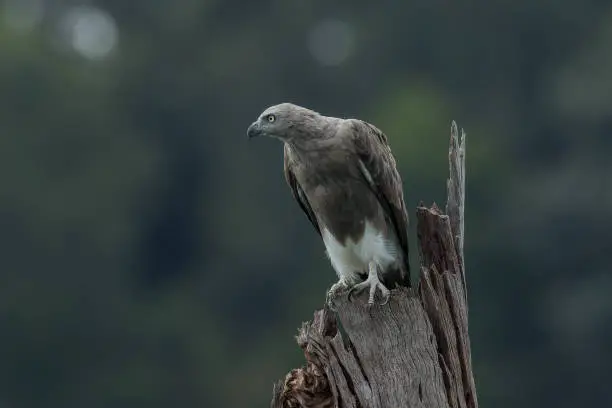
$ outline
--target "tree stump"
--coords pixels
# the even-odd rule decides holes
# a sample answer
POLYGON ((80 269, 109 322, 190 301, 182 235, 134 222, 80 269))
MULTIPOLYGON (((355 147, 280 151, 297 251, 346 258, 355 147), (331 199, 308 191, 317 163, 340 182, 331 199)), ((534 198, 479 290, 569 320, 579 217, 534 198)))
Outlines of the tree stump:
POLYGON ((302 407, 333 408, 366 408, 433 407, 474 408, 478 406, 472 369, 468 322, 467 292, 463 256, 465 184, 465 135, 463 131, 460 140, 457 125, 452 123, 449 153, 450 175, 447 185, 448 196, 445 215, 435 204, 430 208, 420 205, 416 210, 418 243, 421 262, 420 275, 416 289, 395 288, 387 305, 367 307, 364 301, 348 301, 347 296, 340 294, 334 297, 335 313, 327 308, 316 311, 312 321, 303 324, 297 336, 297 342, 304 352, 307 363, 305 367, 293 370, 274 386, 272 408, 302 407))

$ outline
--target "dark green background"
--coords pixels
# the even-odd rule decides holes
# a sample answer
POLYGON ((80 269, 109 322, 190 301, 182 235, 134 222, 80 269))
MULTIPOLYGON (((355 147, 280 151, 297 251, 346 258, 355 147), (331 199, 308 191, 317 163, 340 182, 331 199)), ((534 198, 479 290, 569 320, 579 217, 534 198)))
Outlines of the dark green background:
MULTIPOLYGON (((321 244, 283 182, 281 144, 272 140, 246 140, 246 128, 266 106, 289 100, 329 115, 360 117, 386 131, 400 166, 411 216, 419 201, 444 203, 449 125, 453 118, 468 132, 466 249, 473 362, 481 407, 612 407, 612 277, 610 273, 612 197, 612 1, 570 1, 322 1, 106 0, 3 0, 0 19, 0 407, 183 407, 240 408, 268 406, 273 382, 304 360, 293 338, 298 326, 323 304, 326 289, 336 280, 321 244), (72 47, 77 32, 92 22, 83 16, 102 16, 117 28, 117 41, 110 53, 91 58, 72 47), (328 66, 316 58, 322 46, 331 54, 334 64, 328 66), (325 32, 326 21, 341 21, 340 30, 325 32), (78 30, 66 15, 81 16, 78 30)), ((414 229, 410 230, 413 264, 417 263, 414 229)))

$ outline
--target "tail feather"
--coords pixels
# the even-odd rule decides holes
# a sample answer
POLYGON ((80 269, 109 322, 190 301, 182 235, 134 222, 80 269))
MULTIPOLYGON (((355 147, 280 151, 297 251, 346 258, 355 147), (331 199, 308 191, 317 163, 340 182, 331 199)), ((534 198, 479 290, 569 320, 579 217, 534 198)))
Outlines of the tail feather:
POLYGON ((390 267, 385 271, 382 274, 381 278, 385 286, 390 289, 394 288, 398 286, 411 287, 410 274, 409 266, 407 262, 399 265, 390 267))

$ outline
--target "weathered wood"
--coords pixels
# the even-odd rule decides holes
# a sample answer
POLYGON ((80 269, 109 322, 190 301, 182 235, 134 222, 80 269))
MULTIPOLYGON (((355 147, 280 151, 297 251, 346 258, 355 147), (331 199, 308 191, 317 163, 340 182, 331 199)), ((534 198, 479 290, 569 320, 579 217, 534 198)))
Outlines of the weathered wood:
POLYGON ((327 308, 315 312, 313 321, 304 323, 296 338, 306 357, 306 366, 292 371, 274 387, 272 407, 363 408, 432 407, 474 408, 478 406, 471 364, 471 354, 468 330, 468 312, 463 251, 464 235, 465 173, 465 133, 459 138, 457 126, 453 121, 449 153, 450 176, 447 183, 448 195, 445 216, 435 204, 430 208, 420 205, 416 211, 418 244, 422 267, 417 289, 399 288, 393 290, 390 300, 386 305, 366 306, 364 299, 349 301, 345 294, 336 294, 333 298, 335 313, 327 308))
POLYGON ((453 120, 451 127, 451 136, 449 150, 449 158, 450 176, 447 182, 447 200, 446 213, 449 217, 457 251, 461 267, 461 272, 465 295, 467 296, 467 289, 463 259, 464 237, 465 175, 465 132, 461 129, 461 137, 460 139, 457 124, 453 120))

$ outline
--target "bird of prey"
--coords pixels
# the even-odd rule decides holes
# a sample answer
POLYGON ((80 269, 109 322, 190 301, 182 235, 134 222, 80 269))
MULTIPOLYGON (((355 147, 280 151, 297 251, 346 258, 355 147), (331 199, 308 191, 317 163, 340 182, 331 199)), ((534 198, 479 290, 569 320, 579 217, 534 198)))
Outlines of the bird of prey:
POLYGON ((397 285, 410 286, 407 228, 407 217, 401 178, 396 168, 396 164, 384 133, 373 125, 357 119, 344 119, 325 116, 306 108, 289 103, 283 103, 266 109, 247 130, 248 137, 267 136, 284 141, 284 174, 295 199, 323 240, 328 256, 340 280, 330 290, 328 296, 338 291, 350 288, 349 295, 369 289, 368 305, 373 304, 377 288, 381 293, 385 304, 391 295, 388 288, 397 285))

